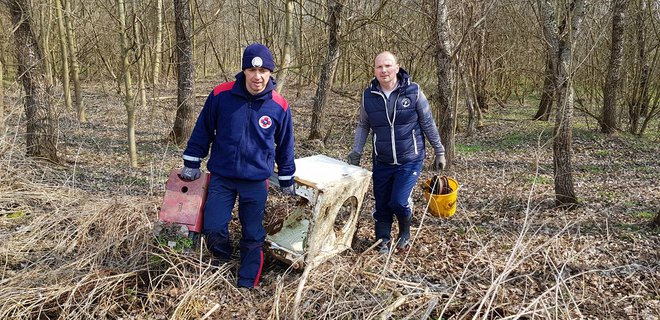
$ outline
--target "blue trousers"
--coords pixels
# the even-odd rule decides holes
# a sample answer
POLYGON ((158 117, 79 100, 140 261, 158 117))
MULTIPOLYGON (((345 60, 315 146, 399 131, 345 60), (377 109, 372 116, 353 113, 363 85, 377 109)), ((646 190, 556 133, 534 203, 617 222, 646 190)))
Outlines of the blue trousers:
POLYGON ((204 214, 203 234, 206 238, 208 248, 216 258, 223 260, 229 260, 232 252, 228 226, 232 218, 232 212, 237 196, 239 204, 239 218, 241 225, 242 235, 240 241, 240 265, 238 275, 238 286, 251 288, 258 285, 264 262, 263 246, 266 234, 263 224, 264 212, 266 203, 268 187, 267 180, 261 181, 253 181, 224 178, 213 174, 210 180, 204 214))
POLYGON ((373 215, 375 222, 375 232, 376 240, 382 239, 385 244, 390 242, 392 224, 396 215, 398 221, 410 219, 411 215, 412 197, 411 199, 412 190, 418 180, 422 167, 423 161, 417 161, 399 165, 394 165, 373 161, 373 189, 375 200, 375 209, 373 215))

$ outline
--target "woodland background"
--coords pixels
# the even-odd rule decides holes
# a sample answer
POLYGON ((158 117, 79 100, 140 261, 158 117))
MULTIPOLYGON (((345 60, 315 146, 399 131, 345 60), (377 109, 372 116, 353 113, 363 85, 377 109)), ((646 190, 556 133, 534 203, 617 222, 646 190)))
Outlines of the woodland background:
MULTIPOLYGON (((5 318, 297 318, 533 318, 656 319, 660 316, 659 221, 660 83, 660 3, 646 0, 502 1, 188 1, 0 0, 0 128, 1 182, 0 205, 0 317, 5 318), (270 46, 277 61, 277 86, 293 107, 297 157, 321 153, 343 160, 350 148, 362 90, 372 76, 372 60, 379 51, 392 50, 431 100, 450 164, 446 174, 456 177, 462 185, 458 214, 450 220, 434 219, 419 208, 413 218, 416 248, 409 255, 384 257, 368 250, 373 239, 368 205, 363 209, 355 247, 312 273, 300 303, 294 303, 299 273, 271 260, 261 289, 247 292, 234 289, 235 265, 214 272, 202 259, 157 246, 152 233, 168 171, 180 164, 181 148, 209 90, 239 72, 242 49, 255 40, 270 46)), ((419 191, 415 193, 416 207, 426 208, 419 191)), ((273 206, 282 200, 273 191, 273 206)))

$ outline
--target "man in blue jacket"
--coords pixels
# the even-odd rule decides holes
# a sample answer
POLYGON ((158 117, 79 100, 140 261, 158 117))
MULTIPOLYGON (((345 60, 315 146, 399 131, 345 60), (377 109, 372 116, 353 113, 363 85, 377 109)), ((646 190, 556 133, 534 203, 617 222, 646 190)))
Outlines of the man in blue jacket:
POLYGON ((242 60, 242 71, 235 76, 235 81, 220 84, 209 94, 196 123, 183 155, 184 167, 181 172, 181 178, 188 180, 194 180, 200 177, 200 162, 211 152, 206 166, 211 175, 204 215, 203 231, 208 247, 216 261, 228 261, 232 252, 228 229, 237 195, 239 204, 239 218, 242 230, 240 245, 240 265, 238 273, 238 286, 250 288, 258 286, 264 260, 263 247, 266 234, 263 223, 269 177, 274 171, 274 162, 278 164, 279 184, 285 194, 295 195, 293 175, 295 171, 293 126, 290 108, 286 100, 274 90, 275 84, 270 75, 275 66, 272 54, 266 46, 256 43, 245 48, 242 60))
POLYGON ((399 225, 399 232, 396 244, 397 249, 403 251, 409 250, 412 199, 411 193, 419 177, 425 155, 425 136, 434 149, 435 157, 432 166, 433 170, 444 169, 445 165, 444 149, 430 109, 428 101, 417 83, 411 82, 408 73, 400 67, 394 55, 388 51, 378 54, 374 62, 374 78, 363 94, 361 108, 352 151, 348 154, 348 163, 355 165, 359 165, 363 149, 368 135, 372 131, 373 151, 373 186, 375 201, 374 217, 376 240, 382 240, 379 246, 379 252, 389 253, 392 224, 395 215, 399 225))

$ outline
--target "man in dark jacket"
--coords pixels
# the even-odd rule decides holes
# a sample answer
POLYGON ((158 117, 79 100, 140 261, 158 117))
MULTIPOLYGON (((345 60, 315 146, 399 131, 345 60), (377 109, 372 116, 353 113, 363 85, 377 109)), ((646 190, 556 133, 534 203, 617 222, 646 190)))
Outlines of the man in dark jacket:
POLYGON ((373 186, 375 201, 374 217, 376 240, 382 240, 378 250, 383 253, 389 253, 392 223, 395 215, 399 225, 399 232, 396 244, 397 249, 403 251, 409 250, 412 199, 411 193, 419 177, 425 155, 425 136, 434 150, 433 170, 444 169, 445 164, 444 149, 430 109, 428 101, 417 83, 411 82, 408 73, 400 67, 394 55, 387 51, 379 54, 374 61, 374 78, 363 94, 358 125, 356 129, 353 148, 348 157, 348 163, 355 165, 359 165, 363 149, 368 135, 372 131, 373 151, 373 186))
POLYGON ((278 163, 279 185, 286 194, 295 195, 293 175, 295 171, 293 127, 290 108, 286 100, 274 90, 275 86, 271 73, 275 66, 271 52, 263 45, 256 43, 246 47, 242 60, 242 71, 235 76, 236 80, 218 85, 208 96, 183 154, 184 166, 180 174, 183 179, 194 180, 200 177, 200 164, 211 149, 207 167, 211 175, 204 215, 203 233, 209 249, 217 261, 229 261, 232 251, 228 228, 237 195, 239 203, 239 218, 242 229, 240 244, 240 266, 238 274, 238 286, 250 288, 258 285, 264 261, 262 249, 266 234, 263 224, 264 213, 267 196, 268 178, 274 172, 274 162, 278 163))

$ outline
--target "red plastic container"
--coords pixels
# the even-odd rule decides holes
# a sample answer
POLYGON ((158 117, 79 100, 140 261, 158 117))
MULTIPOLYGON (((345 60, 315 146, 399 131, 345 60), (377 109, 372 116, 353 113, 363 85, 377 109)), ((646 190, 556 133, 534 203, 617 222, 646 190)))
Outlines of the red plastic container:
POLYGON ((201 232, 203 225, 203 213, 210 176, 210 174, 203 172, 198 180, 192 181, 182 180, 179 176, 181 170, 176 168, 171 170, 169 177, 166 184, 166 191, 159 215, 159 219, 164 222, 185 225, 187 226, 189 231, 198 233, 201 232))

